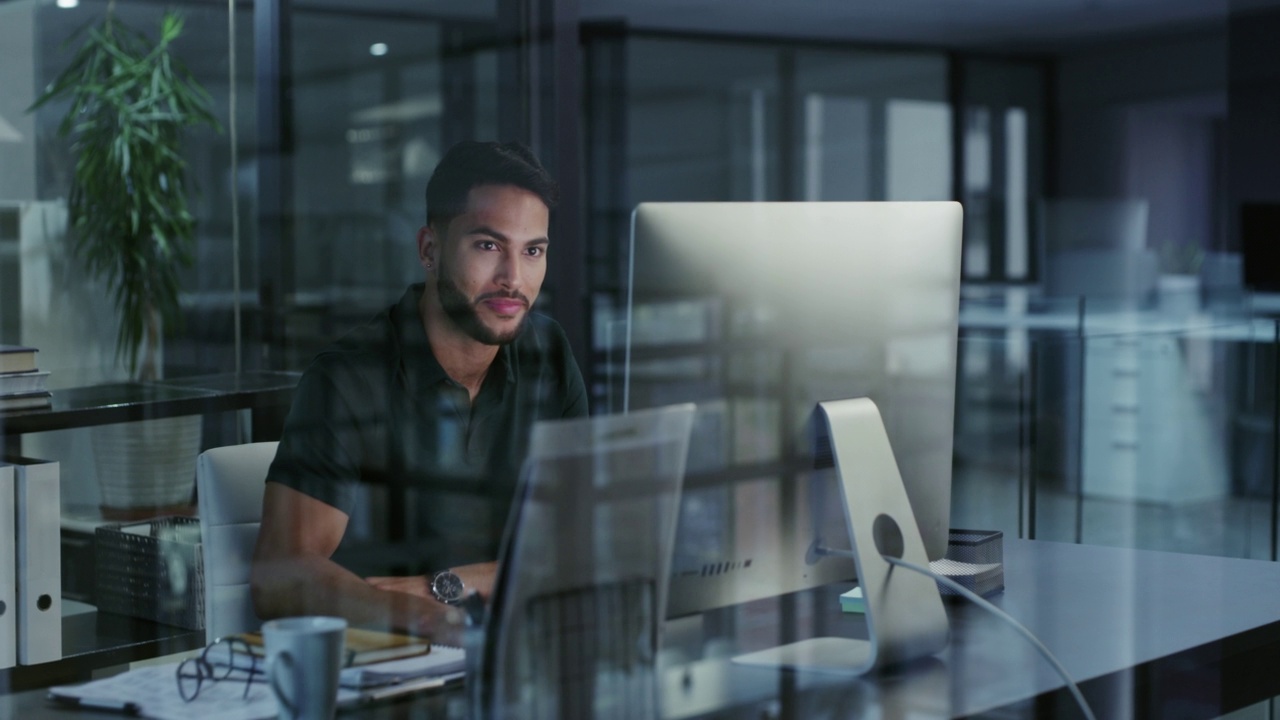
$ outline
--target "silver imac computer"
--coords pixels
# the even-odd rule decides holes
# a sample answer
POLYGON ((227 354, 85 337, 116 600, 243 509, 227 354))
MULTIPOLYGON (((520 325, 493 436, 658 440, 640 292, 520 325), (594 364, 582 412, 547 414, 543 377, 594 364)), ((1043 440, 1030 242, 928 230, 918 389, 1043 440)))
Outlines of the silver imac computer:
POLYGON ((666 615, 672 618, 855 578, 854 562, 847 557, 812 552, 816 545, 849 550, 849 531, 834 470, 815 467, 814 408, 821 401, 867 397, 879 408, 930 561, 945 556, 949 530, 962 209, 953 202, 793 203, 645 203, 634 210, 623 403, 631 410, 691 401, 698 405, 678 526, 666 615))

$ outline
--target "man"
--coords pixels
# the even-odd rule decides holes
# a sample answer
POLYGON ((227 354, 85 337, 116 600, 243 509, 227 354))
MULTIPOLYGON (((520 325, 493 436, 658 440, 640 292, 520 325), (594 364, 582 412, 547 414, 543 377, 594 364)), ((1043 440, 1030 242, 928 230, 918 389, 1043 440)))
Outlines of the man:
MULTIPOLYGON (((317 614, 343 616, 355 625, 397 629, 456 644, 461 616, 449 605, 471 591, 486 599, 494 582, 496 553, 534 421, 588 414, 584 383, 561 329, 550 319, 530 312, 546 273, 549 215, 556 202, 557 187, 528 149, 516 144, 466 142, 455 146, 443 157, 426 187, 427 221, 417 234, 417 251, 427 282, 411 286, 398 303, 317 356, 300 381, 277 455, 268 474, 251 582, 255 609, 261 618, 317 614), (401 489, 412 503, 407 525, 422 542, 400 560, 430 570, 425 576, 363 578, 355 572, 360 560, 343 561, 352 520, 369 518, 365 483, 401 489)), ((386 513, 404 513, 406 508, 386 508, 386 513)))

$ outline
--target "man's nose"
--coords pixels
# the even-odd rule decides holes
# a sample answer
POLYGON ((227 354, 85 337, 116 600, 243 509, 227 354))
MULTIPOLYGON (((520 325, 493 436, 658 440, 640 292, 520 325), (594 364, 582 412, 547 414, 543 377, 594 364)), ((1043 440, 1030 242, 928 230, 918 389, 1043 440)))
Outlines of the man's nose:
POLYGON ((517 290, 522 287, 523 279, 523 273, 519 262, 519 258, 510 254, 504 254, 498 268, 498 283, 503 287, 508 289, 517 290))

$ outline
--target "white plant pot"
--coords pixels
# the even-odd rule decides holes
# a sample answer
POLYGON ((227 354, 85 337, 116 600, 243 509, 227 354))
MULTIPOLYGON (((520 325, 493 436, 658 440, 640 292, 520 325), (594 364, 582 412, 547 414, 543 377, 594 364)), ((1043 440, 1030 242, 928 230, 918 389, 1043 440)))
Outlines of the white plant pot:
POLYGON ((1198 275, 1166 274, 1158 278, 1158 294, 1160 310, 1166 313, 1181 316, 1186 316, 1196 313, 1200 308, 1200 279, 1198 275))
POLYGON ((131 511, 150 509, 162 510, 190 504, 193 492, 195 467, 201 441, 202 416, 184 416, 151 419, 95 427, 91 429, 91 442, 96 460, 103 509, 131 511))

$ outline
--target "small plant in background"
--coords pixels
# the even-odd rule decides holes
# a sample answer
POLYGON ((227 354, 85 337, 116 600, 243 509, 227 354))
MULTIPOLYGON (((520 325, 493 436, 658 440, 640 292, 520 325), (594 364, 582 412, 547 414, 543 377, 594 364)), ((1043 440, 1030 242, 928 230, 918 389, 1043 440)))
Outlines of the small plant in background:
POLYGON ((70 137, 74 168, 68 206, 70 246, 92 278, 106 280, 121 318, 116 350, 134 377, 151 380, 159 376, 159 348, 161 328, 179 324, 179 272, 193 263, 195 221, 187 207, 186 162, 182 156, 182 140, 186 127, 207 125, 220 129, 210 110, 210 97, 172 52, 172 44, 183 33, 183 17, 169 10, 162 17, 158 42, 118 20, 112 1, 102 22, 79 31, 75 37, 88 34, 68 67, 50 84, 28 111, 56 100, 70 99, 70 107, 59 126, 59 136, 70 137))

